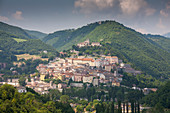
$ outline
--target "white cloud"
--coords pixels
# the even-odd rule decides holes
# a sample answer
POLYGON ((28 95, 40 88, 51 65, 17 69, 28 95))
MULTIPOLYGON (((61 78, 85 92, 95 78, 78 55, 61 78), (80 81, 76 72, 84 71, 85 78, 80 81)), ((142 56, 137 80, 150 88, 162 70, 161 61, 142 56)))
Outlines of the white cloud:
POLYGON ((22 14, 22 12, 20 11, 16 11, 13 15, 14 18, 18 20, 22 20, 23 19, 22 14))
POLYGON ((76 8, 80 8, 83 13, 91 13, 92 11, 99 10, 103 10, 114 6, 114 0, 79 0, 75 1, 75 4, 74 4, 76 8))
POLYGON ((168 17, 168 12, 167 14, 166 10, 160 10, 160 14, 165 17, 168 17))
POLYGON ((161 29, 165 29, 167 27, 162 23, 162 19, 160 17, 158 24, 156 26, 161 29))
POLYGON ((140 12, 144 12, 146 16, 150 16, 154 14, 156 10, 150 7, 146 1, 144 0, 119 0, 120 4, 120 8, 121 8, 123 14, 126 15, 134 15, 138 13, 138 12, 142 13, 140 12))
POLYGON ((0 16, 0 21, 9 21, 9 19, 8 18, 4 16, 0 16))
POLYGON ((120 2, 120 7, 123 13, 127 15, 133 15, 137 13, 141 8, 147 5, 147 3, 143 0, 119 0, 120 2))

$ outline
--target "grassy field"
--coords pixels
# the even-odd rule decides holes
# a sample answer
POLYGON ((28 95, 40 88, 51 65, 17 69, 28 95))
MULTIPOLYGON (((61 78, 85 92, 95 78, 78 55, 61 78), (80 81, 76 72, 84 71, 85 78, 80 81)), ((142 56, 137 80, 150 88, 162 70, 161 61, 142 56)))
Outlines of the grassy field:
POLYGON ((23 39, 13 38, 14 40, 18 42, 23 42, 28 40, 23 39))
POLYGON ((37 59, 44 60, 48 61, 48 58, 41 58, 41 56, 33 55, 26 54, 22 54, 20 55, 15 55, 17 56, 17 60, 24 59, 26 60, 31 59, 37 59))

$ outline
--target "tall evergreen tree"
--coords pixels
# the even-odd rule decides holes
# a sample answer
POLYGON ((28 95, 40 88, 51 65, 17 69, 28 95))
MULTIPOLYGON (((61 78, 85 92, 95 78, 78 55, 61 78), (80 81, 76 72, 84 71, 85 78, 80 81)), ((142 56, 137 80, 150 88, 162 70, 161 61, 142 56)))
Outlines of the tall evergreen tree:
POLYGON ((110 105, 109 112, 110 113, 114 113, 114 101, 112 101, 110 105))
POLYGON ((125 113, 125 102, 123 102, 123 113, 125 113))
POLYGON ((128 101, 126 104, 126 109, 127 113, 128 113, 129 109, 128 108, 128 101))
POLYGON ((138 113, 140 113, 140 105, 139 100, 137 104, 137 109, 138 113))
POLYGON ((134 103, 135 102, 131 101, 131 113, 134 113, 134 103))
POLYGON ((118 104, 118 113, 122 113, 121 102, 119 99, 118 104))

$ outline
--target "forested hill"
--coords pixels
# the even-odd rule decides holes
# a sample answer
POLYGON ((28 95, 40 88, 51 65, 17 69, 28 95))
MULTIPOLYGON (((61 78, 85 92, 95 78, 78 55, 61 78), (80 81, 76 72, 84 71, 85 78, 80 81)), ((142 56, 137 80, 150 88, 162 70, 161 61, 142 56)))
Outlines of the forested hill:
POLYGON ((0 22, 0 31, 6 32, 12 34, 13 34, 17 36, 22 39, 27 39, 29 38, 32 39, 36 38, 30 35, 21 28, 14 26, 9 25, 2 22, 0 22))
POLYGON ((78 43, 85 41, 86 39, 90 39, 91 42, 101 42, 101 43, 104 47, 106 51, 110 51, 110 53, 114 53, 114 55, 123 56, 122 59, 126 58, 128 62, 132 63, 137 68, 143 71, 143 72, 159 78, 161 77, 164 78, 169 78, 170 76, 170 53, 166 51, 162 45, 154 44, 144 35, 132 29, 128 28, 121 24, 117 22, 113 21, 106 21, 102 22, 98 22, 91 24, 88 25, 78 29, 72 30, 59 31, 49 35, 42 40, 45 42, 51 45, 59 50, 65 50, 70 48, 78 43))
POLYGON ((14 54, 22 54, 26 53, 33 54, 39 54, 43 51, 54 52, 52 53, 57 53, 55 49, 49 45, 46 44, 41 41, 42 40, 36 39, 21 39, 17 36, 1 31, 0 32, 0 48, 3 50, 7 50, 5 51, 12 52, 14 54))
POLYGON ((145 35, 150 41, 152 43, 167 51, 170 52, 170 38, 167 38, 163 36, 158 35, 154 35, 148 34, 149 35, 145 35))
POLYGON ((29 30, 25 30, 27 33, 33 37, 37 38, 35 39, 40 39, 40 40, 44 38, 46 35, 47 37, 47 34, 37 31, 29 30))
MULTIPOLYGON (((47 44, 46 44, 39 39, 34 39, 37 37, 30 35, 21 28, 13 26, 0 22, 0 51, 2 51, 4 53, 11 53, 12 55, 29 53, 29 54, 38 55, 42 53, 44 52, 42 51, 46 51, 48 52, 48 56, 58 55, 58 52, 51 46, 47 44)), ((0 55, 1 61, 6 61, 11 57, 11 55, 8 56, 8 59, 6 60, 5 56, 1 55, 1 57, 0 55)), ((4 54, 7 55, 8 55, 8 54, 4 54)), ((10 59, 9 61, 11 61, 10 59)))

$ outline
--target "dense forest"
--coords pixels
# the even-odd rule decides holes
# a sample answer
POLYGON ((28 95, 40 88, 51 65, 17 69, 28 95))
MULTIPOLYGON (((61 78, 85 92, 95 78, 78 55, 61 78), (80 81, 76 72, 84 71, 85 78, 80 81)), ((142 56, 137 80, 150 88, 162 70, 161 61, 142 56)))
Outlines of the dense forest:
POLYGON ((69 104, 70 103, 65 103, 61 101, 62 102, 55 101, 51 101, 34 92, 33 90, 29 89, 26 90, 29 92, 25 93, 19 93, 17 89, 10 85, 2 85, 0 88, 0 112, 8 113, 12 113, 16 112, 21 113, 21 112, 28 113, 34 113, 32 112, 39 113, 75 113, 69 104))

